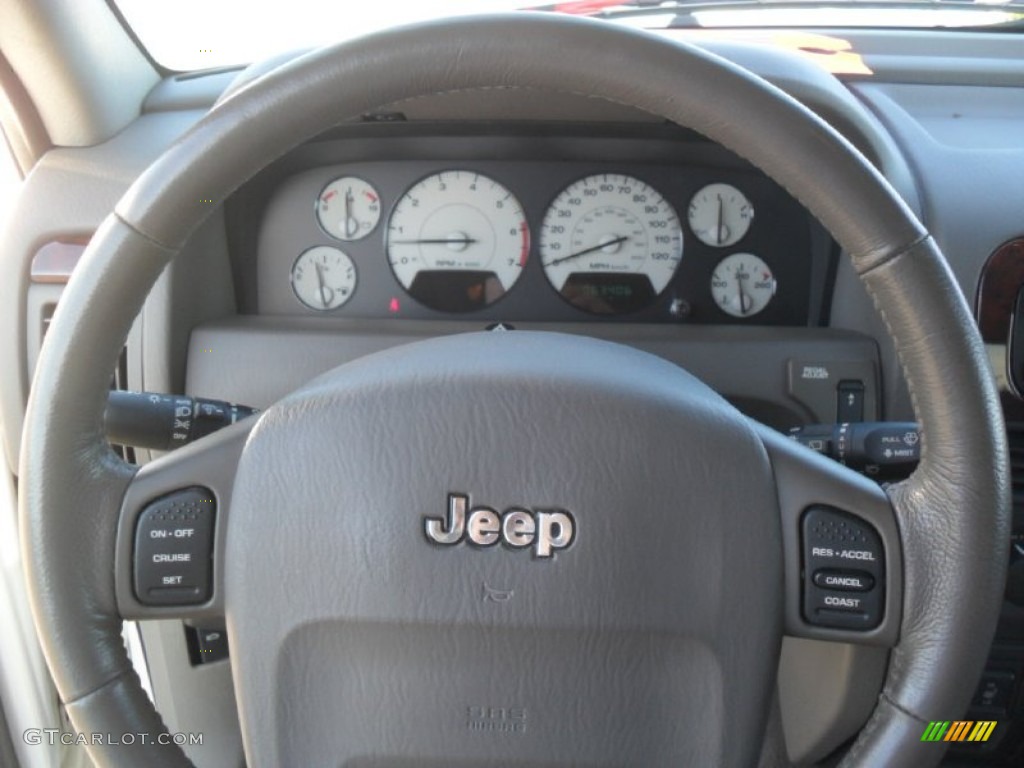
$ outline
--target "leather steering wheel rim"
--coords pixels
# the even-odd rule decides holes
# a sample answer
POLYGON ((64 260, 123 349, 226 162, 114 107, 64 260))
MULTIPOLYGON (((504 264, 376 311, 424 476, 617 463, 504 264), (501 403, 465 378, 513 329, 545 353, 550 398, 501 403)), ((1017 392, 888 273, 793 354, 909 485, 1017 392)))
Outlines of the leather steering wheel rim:
MULTIPOLYGON (((997 393, 969 310, 936 244, 883 178, 855 148, 806 108, 759 77, 694 47, 594 21, 545 15, 516 14, 431 23, 390 31, 308 54, 235 92, 182 137, 138 179, 97 233, 62 298, 39 360, 27 413, 21 459, 20 517, 33 613, 53 679, 77 729, 82 732, 163 732, 164 725, 140 686, 123 648, 112 573, 93 564, 113 563, 119 504, 134 471, 111 454, 102 434, 102 415, 111 371, 134 319, 160 272, 214 208, 203 200, 222 201, 267 163, 336 124, 385 104, 432 93, 483 88, 534 88, 578 93, 638 107, 703 133, 759 167, 801 201, 830 231, 850 256, 894 339, 923 432, 922 461, 913 478, 888 490, 900 528, 905 561, 903 625, 876 709, 844 760, 848 765, 925 764, 941 757, 941 749, 919 741, 927 720, 957 718, 973 692, 960 683, 980 674, 999 611, 1009 530, 1007 454, 997 393)), ((89 747, 94 760, 103 766, 188 764, 174 745, 131 748, 89 747)))

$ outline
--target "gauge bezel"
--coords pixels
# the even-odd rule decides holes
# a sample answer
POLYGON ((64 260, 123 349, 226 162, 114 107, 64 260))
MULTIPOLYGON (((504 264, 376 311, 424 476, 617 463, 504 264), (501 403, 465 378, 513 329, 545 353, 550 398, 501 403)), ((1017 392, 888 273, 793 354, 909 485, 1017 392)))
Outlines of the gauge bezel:
POLYGON ((333 240, 343 243, 357 243, 371 237, 379 228, 384 217, 385 207, 383 197, 378 186, 359 174, 346 173, 330 180, 321 187, 313 202, 314 214, 314 220, 321 231, 333 240), (376 220, 371 228, 358 237, 348 239, 340 237, 323 224, 320 214, 319 205, 325 191, 330 187, 338 182, 347 179, 354 179, 363 183, 376 195, 379 208, 376 220))
POLYGON ((720 249, 732 248, 738 246, 747 238, 751 231, 757 216, 756 209, 748 194, 734 184, 726 181, 712 181, 701 186, 690 196, 687 205, 687 213, 686 220, 690 233, 701 243, 709 247, 720 249), (734 193, 739 195, 745 202, 741 207, 741 211, 745 206, 751 212, 747 218, 741 220, 745 222, 743 230, 736 238, 723 243, 711 242, 704 238, 691 222, 692 211, 698 197, 708 189, 715 186, 729 188, 734 193))
POLYGON ((303 249, 292 262, 289 272, 289 282, 294 296, 303 307, 321 314, 334 312, 345 306, 355 296, 359 283, 359 271, 354 259, 345 251, 332 244, 317 244, 303 249), (354 274, 352 289, 340 304, 332 307, 321 307, 313 306, 303 299, 296 287, 295 278, 295 271, 301 259, 309 253, 322 248, 330 249, 340 254, 349 262, 354 274))
POLYGON ((758 316, 768 308, 778 293, 779 282, 771 265, 760 255, 747 251, 735 251, 724 256, 715 263, 709 278, 709 290, 714 304, 718 311, 724 315, 738 321, 747 321, 758 316), (726 309, 716 296, 712 285, 719 270, 727 261, 737 257, 746 257, 757 260, 772 275, 772 289, 764 303, 755 311, 745 314, 737 314, 726 309))
MULTIPOLYGON (((680 272, 686 252, 686 235, 678 210, 668 196, 656 185, 635 173, 618 170, 603 170, 582 175, 563 185, 546 204, 536 245, 538 262, 546 283, 558 298, 572 308, 590 317, 607 319, 628 317, 651 309, 656 306, 670 290, 680 272), (656 289, 646 270, 632 272, 611 270, 593 274, 622 275, 644 274, 654 294, 640 306, 606 312, 589 309, 564 294, 562 289, 556 287, 549 273, 549 265, 545 264, 544 242, 549 218, 557 201, 571 189, 582 182, 603 177, 617 177, 642 185, 656 194, 675 220, 678 237, 678 257, 674 259, 674 267, 660 290, 656 289)), ((645 232, 650 235, 643 216, 632 210, 627 209, 645 228, 645 232)), ((648 244, 645 263, 649 260, 650 248, 648 244)))
MULTIPOLYGON (((497 179, 492 173, 478 170, 470 166, 439 168, 419 176, 405 187, 395 198, 388 210, 385 223, 381 230, 383 254, 392 277, 399 288, 412 300, 425 309, 440 315, 471 316, 478 312, 491 309, 503 302, 521 282, 529 266, 534 245, 534 237, 528 214, 520 198, 506 181, 497 179), (491 301, 466 309, 436 306, 425 301, 410 290, 416 279, 407 287, 399 275, 392 260, 391 245, 392 222, 399 207, 411 192, 429 180, 448 174, 467 174, 490 183, 507 193, 501 200, 511 199, 514 204, 513 210, 518 212, 520 238, 525 237, 525 242, 520 245, 521 262, 514 278, 506 288, 503 284, 501 295, 491 301)), ((424 268, 417 272, 435 271, 455 274, 473 272, 465 269, 435 270, 424 268)), ((493 220, 481 210, 488 222, 493 228, 493 220)), ((498 271, 489 270, 495 277, 499 277, 498 271)))

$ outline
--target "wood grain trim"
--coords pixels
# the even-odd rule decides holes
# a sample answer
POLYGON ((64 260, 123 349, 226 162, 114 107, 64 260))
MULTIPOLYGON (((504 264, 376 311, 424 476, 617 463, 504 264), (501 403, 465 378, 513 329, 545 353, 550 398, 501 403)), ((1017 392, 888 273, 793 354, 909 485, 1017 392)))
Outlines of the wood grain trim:
POLYGON ((1018 238, 1003 244, 993 252, 983 269, 979 283, 976 304, 976 315, 981 335, 986 342, 1006 344, 1009 334, 1010 323, 1017 294, 1024 285, 1024 238, 1018 238))

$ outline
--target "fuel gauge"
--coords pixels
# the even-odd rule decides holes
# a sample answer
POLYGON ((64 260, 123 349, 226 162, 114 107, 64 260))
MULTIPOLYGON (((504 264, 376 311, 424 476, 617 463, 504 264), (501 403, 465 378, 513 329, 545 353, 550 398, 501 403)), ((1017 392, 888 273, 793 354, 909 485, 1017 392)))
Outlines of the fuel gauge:
POLYGON ((381 211, 380 197, 376 189, 365 180, 352 176, 346 176, 334 180, 323 189, 317 201, 317 218, 322 228, 333 237, 345 241, 352 241, 361 239, 372 232, 380 219, 381 211))
POLYGON ((305 251, 296 259, 291 272, 291 285, 296 296, 305 306, 318 311, 327 311, 335 309, 347 302, 355 290, 357 278, 355 267, 349 256, 340 250, 327 246, 316 246, 305 251))

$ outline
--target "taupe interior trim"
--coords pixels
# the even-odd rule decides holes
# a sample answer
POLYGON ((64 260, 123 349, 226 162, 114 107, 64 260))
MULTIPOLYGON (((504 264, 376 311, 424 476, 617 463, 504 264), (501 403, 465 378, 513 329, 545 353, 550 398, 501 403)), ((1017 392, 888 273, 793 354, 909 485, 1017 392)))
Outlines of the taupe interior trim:
POLYGON ((44 244, 37 250, 33 257, 30 270, 30 278, 32 283, 51 284, 66 284, 71 276, 87 246, 90 236, 82 236, 52 241, 44 244))

